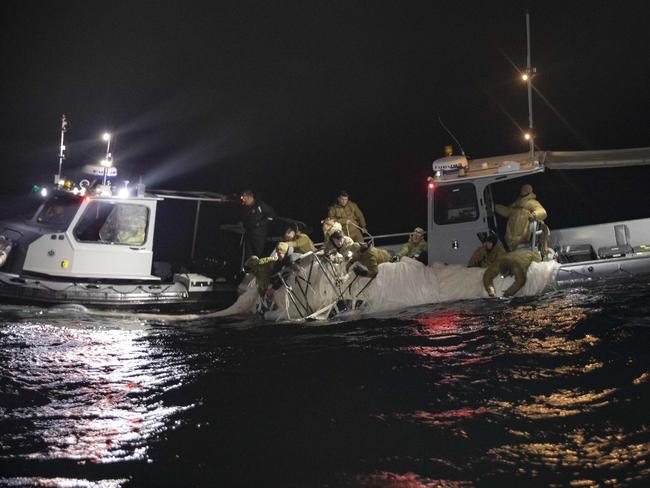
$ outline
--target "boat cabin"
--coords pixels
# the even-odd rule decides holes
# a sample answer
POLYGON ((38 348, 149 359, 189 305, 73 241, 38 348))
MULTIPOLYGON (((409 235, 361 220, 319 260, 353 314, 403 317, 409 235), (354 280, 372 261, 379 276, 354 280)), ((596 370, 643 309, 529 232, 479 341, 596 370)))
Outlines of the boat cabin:
POLYGON ((192 249, 193 257, 197 235, 201 202, 220 203, 228 201, 227 197, 213 192, 178 192, 158 190, 151 193, 129 191, 126 186, 117 191, 96 191, 80 192, 78 188, 62 188, 58 186, 41 193, 42 203, 26 220, 0 221, 0 267, 2 272, 19 275, 46 276, 62 279, 69 279, 118 281, 159 282, 161 278, 151 273, 154 256, 154 240, 158 203, 164 200, 184 200, 196 203, 192 249))
MULTIPOLYGON (((547 169, 570 170, 649 165, 650 161, 650 147, 620 150, 567 152, 547 151, 536 151, 533 157, 528 153, 469 160, 463 156, 449 156, 433 162, 433 176, 428 179, 428 256, 429 264, 436 262, 466 265, 474 250, 482 244, 477 234, 493 231, 502 236, 504 229, 498 229, 492 185, 511 179, 519 179, 534 175, 547 169)), ((650 218, 640 219, 561 229, 552 229, 549 242, 550 247, 559 250, 583 246, 591 251, 576 259, 585 261, 642 254, 644 247, 650 243, 650 218)), ((536 232, 532 232, 531 248, 535 246, 536 232)))
POLYGON ((154 196, 79 196, 66 191, 55 191, 43 204, 27 224, 41 230, 41 235, 28 245, 23 266, 25 272, 50 276, 126 280, 160 280, 151 274, 153 255, 153 240, 157 203, 161 198, 154 196))
POLYGON ((512 155, 478 159, 469 161, 463 156, 450 156, 436 160, 433 164, 434 176, 429 178, 428 191, 428 252, 429 264, 436 262, 465 265, 476 248, 481 245, 478 234, 492 230, 496 232, 497 228, 491 184, 509 179, 521 178, 544 171, 544 167, 539 160, 545 153, 536 153, 536 158, 532 163, 529 152, 512 155))

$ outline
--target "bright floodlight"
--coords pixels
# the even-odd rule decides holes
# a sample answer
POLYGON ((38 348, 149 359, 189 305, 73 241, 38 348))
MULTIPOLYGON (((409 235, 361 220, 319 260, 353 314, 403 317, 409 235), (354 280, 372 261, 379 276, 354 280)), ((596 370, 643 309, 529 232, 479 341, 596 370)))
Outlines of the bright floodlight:
POLYGON ((523 81, 527 81, 529 77, 530 76, 526 73, 523 73, 521 77, 523 81))
POLYGON ((112 166, 112 160, 111 160, 107 158, 106 159, 102 159, 100 162, 100 165, 107 168, 112 166))
POLYGON ((43 187, 40 192, 40 193, 42 197, 46 197, 48 193, 48 192, 47 188, 43 187))
POLYGON ((105 132, 102 137, 103 140, 105 141, 109 141, 111 138, 111 134, 107 132, 105 132))
POLYGON ((530 140, 531 138, 531 134, 529 133, 525 133, 524 136, 525 140, 530 140))
POLYGON ((124 188, 120 188, 118 192, 118 197, 121 198, 127 198, 129 195, 129 189, 126 187, 122 187, 124 188))

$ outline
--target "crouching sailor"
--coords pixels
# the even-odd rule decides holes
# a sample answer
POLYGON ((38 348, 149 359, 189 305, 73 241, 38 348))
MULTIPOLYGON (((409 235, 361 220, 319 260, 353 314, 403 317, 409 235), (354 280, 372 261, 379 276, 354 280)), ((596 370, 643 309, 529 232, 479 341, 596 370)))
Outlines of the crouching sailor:
POLYGON ((398 254, 399 257, 408 257, 414 259, 420 259, 423 253, 426 253, 427 249, 427 243, 424 237, 426 233, 421 227, 416 227, 412 233, 410 234, 408 242, 402 246, 398 254))
POLYGON ((391 258, 390 253, 383 249, 377 248, 368 244, 357 245, 353 246, 353 255, 351 260, 347 263, 346 268, 348 271, 352 269, 356 275, 372 278, 376 277, 378 273, 378 265, 389 262, 391 258))
POLYGON ((514 278, 514 282, 509 288, 504 291, 503 296, 508 297, 515 295, 525 284, 528 269, 533 262, 542 262, 538 253, 530 250, 517 250, 506 254, 491 264, 486 270, 483 276, 483 282, 485 289, 490 297, 496 297, 496 292, 493 283, 494 278, 500 274, 505 277, 512 275, 514 278))
POLYGON ((484 238, 485 234, 481 234, 479 237, 483 244, 474 251, 468 263, 467 267, 477 267, 486 268, 506 254, 505 249, 495 233, 491 232, 484 238))
POLYGON ((355 248, 355 244, 351 237, 345 235, 341 230, 335 230, 330 236, 328 242, 330 246, 326 246, 326 257, 332 262, 336 264, 347 262, 352 258, 353 250, 355 248))
POLYGON ((307 234, 303 233, 301 227, 297 224, 290 224, 287 228, 284 234, 284 241, 289 247, 293 248, 293 252, 299 254, 303 254, 317 251, 312 240, 307 234))
POLYGON ((272 278, 277 272, 281 270, 285 262, 289 246, 284 242, 280 242, 276 247, 275 251, 272 256, 263 258, 253 255, 244 264, 245 270, 253 274, 255 278, 258 291, 260 297, 271 299, 273 295, 274 288, 277 290, 278 286, 271 287, 272 282, 272 278))

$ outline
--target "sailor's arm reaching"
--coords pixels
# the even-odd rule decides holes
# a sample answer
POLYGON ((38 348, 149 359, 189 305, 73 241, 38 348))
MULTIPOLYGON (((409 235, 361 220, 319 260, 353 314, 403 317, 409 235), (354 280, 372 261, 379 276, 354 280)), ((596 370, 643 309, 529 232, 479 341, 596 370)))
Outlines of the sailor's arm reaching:
POLYGON ((512 275, 514 278, 514 282, 509 288, 504 291, 503 295, 507 297, 515 295, 526 283, 527 272, 532 262, 540 262, 541 258, 537 252, 526 250, 518 250, 507 254, 490 265, 486 270, 483 276, 483 281, 484 287, 490 296, 494 297, 496 293, 493 283, 494 278, 498 275, 508 276, 512 275))

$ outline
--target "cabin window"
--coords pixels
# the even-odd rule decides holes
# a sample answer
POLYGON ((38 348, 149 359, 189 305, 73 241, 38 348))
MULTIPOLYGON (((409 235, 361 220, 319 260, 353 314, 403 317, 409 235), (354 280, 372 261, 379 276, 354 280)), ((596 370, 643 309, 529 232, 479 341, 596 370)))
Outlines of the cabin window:
POLYGON ((146 239, 149 210, 147 206, 114 202, 96 201, 90 201, 74 230, 75 239, 82 242, 93 242, 105 244, 114 244, 136 246, 144 245, 146 239))
POLYGON ((434 194, 434 220, 437 225, 442 225, 455 224, 474 221, 478 219, 479 215, 478 204, 474 185, 470 183, 464 183, 459 185, 447 186, 441 186, 437 188, 434 194))
POLYGON ((72 197, 61 195, 54 195, 45 203, 36 218, 37 223, 47 225, 55 225, 66 229, 76 214, 79 208, 81 200, 77 197, 72 197))

